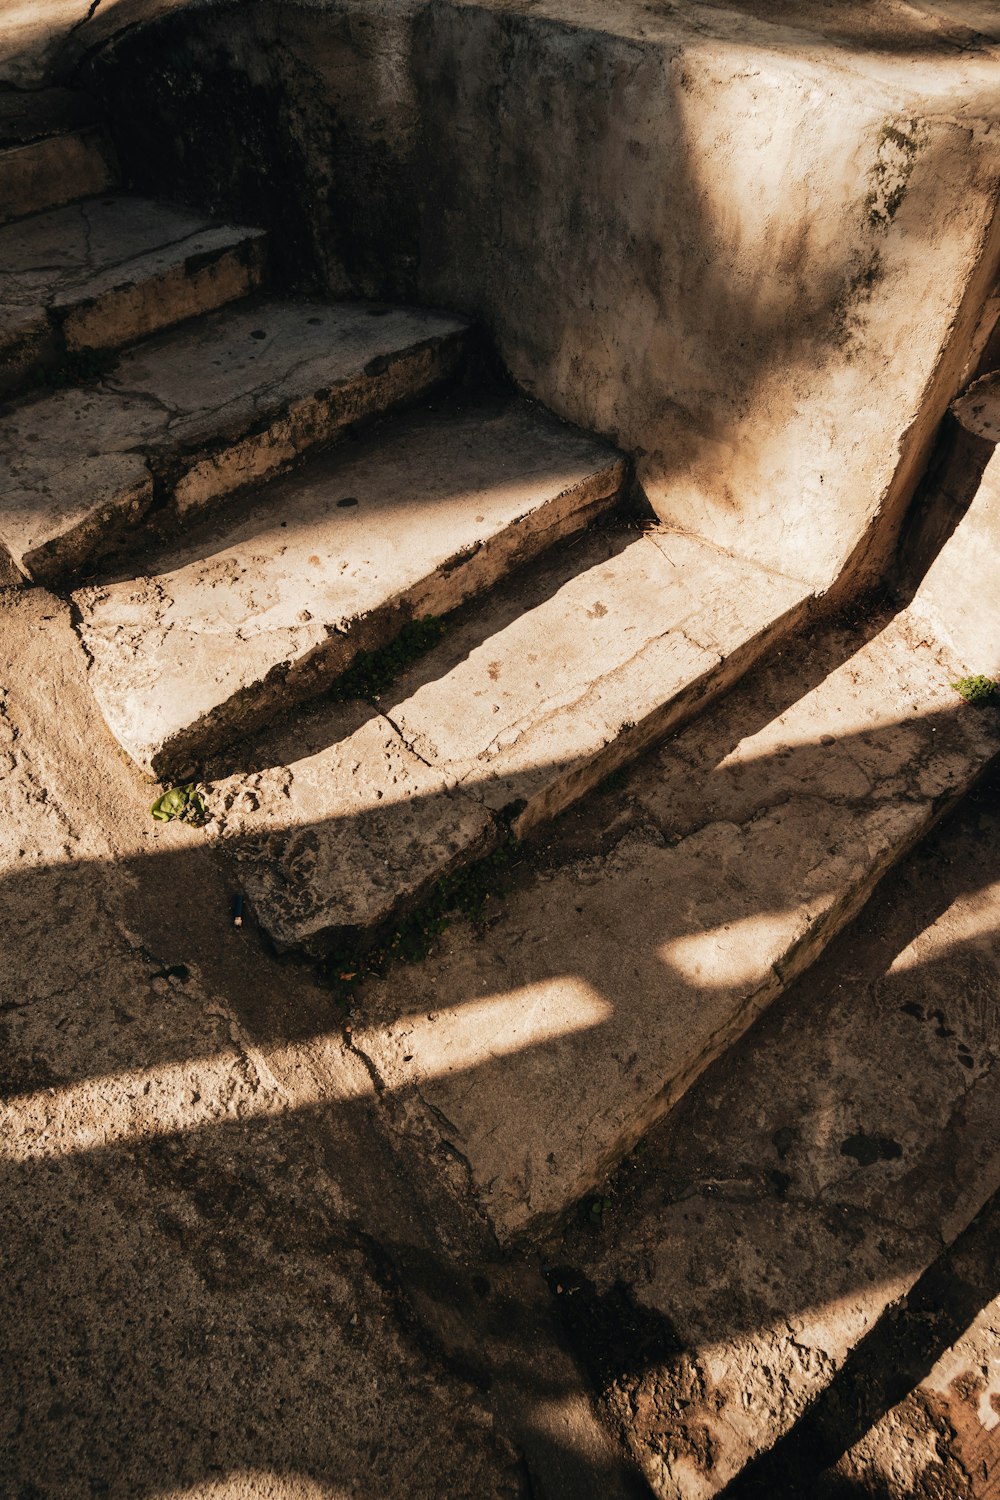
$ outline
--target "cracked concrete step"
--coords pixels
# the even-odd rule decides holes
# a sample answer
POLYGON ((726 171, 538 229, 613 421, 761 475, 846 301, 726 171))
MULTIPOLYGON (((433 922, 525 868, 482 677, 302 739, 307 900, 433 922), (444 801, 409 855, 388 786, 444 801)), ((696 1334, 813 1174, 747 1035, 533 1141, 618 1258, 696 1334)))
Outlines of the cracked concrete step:
MULTIPOLYGON (((632 777, 629 794, 642 815, 611 857, 557 873, 543 893, 533 889, 510 902, 488 943, 426 965, 365 996, 366 1025, 354 1035, 389 1089, 418 1087, 433 1120, 448 1122, 448 1138, 468 1163, 471 1184, 502 1239, 550 1224, 602 1178, 715 1057, 739 1036, 861 907, 883 875, 980 776, 1000 750, 1000 716, 964 705, 951 684, 970 673, 1000 676, 1000 461, 993 459, 974 503, 940 555, 912 604, 842 663, 810 662, 801 642, 779 663, 690 725, 632 777), (463 1009, 472 996, 495 992, 499 965, 504 991, 478 1021, 463 1009), (436 1022, 429 1030, 414 1020, 430 1010, 436 1022), (408 1013, 393 1012, 405 992, 408 1013)), ((300 861, 288 878, 308 880, 310 855, 337 832, 350 835, 349 809, 343 827, 316 826, 289 833, 285 847, 300 861)), ((271 876, 264 858, 247 866, 267 925, 281 912, 280 860, 271 876)), ((406 708, 393 708, 389 717, 405 724, 406 708)), ((304 921, 300 906, 285 927, 304 921)))
POLYGON ((102 193, 115 186, 118 180, 118 169, 113 148, 104 130, 99 125, 48 136, 0 150, 0 224, 86 197, 102 193))
MULTIPOLYGON (((896 1443, 907 1407, 884 1419, 839 1467, 857 1486, 827 1491, 815 1471, 842 1453, 862 1412, 885 1413, 888 1393, 916 1376, 969 1455, 992 1441, 994 1465, 1000 1450, 975 1417, 975 1407, 995 1425, 988 1394, 999 1386, 964 1338, 934 1379, 926 1352, 951 1328, 963 1329, 996 1291, 997 1221, 984 1226, 982 1208, 1000 1188, 1000 1118, 996 1106, 1000 1058, 999 817, 996 776, 989 792, 911 856, 855 925, 737 1046, 692 1087, 681 1105, 601 1189, 603 1216, 579 1215, 547 1250, 565 1319, 580 1339, 582 1359, 598 1370, 607 1351, 594 1329, 621 1329, 614 1375, 626 1372, 620 1384, 602 1381, 598 1394, 660 1500, 800 1500, 832 1494, 895 1500, 973 1495, 962 1484, 919 1483, 928 1460, 947 1458, 931 1423, 927 1441, 896 1443), (876 1482, 890 1447, 900 1461, 895 1484, 876 1482)), ((996 1332, 996 1303, 980 1333, 996 1332)))
POLYGON ((266 236, 262 230, 220 224, 194 213, 126 194, 115 194, 52 210, 0 227, 0 393, 24 383, 64 351, 116 348, 247 295, 259 286, 264 269, 266 236))
POLYGON ((780 629, 791 629, 807 603, 808 589, 683 535, 634 531, 589 533, 477 607, 383 699, 382 714, 327 708, 250 748, 246 762, 255 768, 215 785, 211 798, 220 838, 239 852, 243 880, 261 923, 278 946, 317 952, 374 931, 442 877, 504 837, 508 826, 517 837, 559 812, 738 677, 780 629))
POLYGON ((203 316, 191 325, 152 338, 122 354, 109 373, 91 385, 17 403, 0 418, 0 542, 20 577, 56 585, 91 567, 140 522, 156 501, 160 530, 178 530, 213 501, 276 474, 350 425, 424 396, 461 370, 473 337, 467 321, 428 310, 366 304, 276 300, 242 304, 203 316))
POLYGON ((339 450, 270 485, 240 510, 196 531, 181 548, 158 559, 152 575, 76 593, 82 639, 92 662, 91 684, 106 722, 124 749, 149 774, 180 779, 205 753, 258 727, 278 711, 323 690, 349 665, 358 651, 387 644, 407 619, 446 614, 549 546, 584 526, 619 496, 626 464, 615 451, 523 403, 491 401, 447 406, 409 416, 346 451, 339 450))

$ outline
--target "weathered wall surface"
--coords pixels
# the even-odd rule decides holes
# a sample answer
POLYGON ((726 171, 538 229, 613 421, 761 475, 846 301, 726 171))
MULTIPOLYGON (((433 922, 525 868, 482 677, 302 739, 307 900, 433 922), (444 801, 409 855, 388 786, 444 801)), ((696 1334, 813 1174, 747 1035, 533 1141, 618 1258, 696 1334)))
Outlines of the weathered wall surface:
MULTIPOLYGON (((1000 49, 963 19, 960 5, 845 4, 835 12, 809 4, 710 6, 575 5, 357 0, 191 7, 158 0, 159 20, 129 0, 93 19, 93 66, 128 126, 121 141, 136 179, 268 225, 276 237, 279 274, 310 272, 334 291, 419 298, 482 316, 518 382, 558 412, 615 440, 635 456, 640 479, 661 519, 826 589, 847 566, 858 585, 882 563, 945 408, 987 330, 977 325, 1000 259, 1000 49)), ((79 28, 67 57, 85 45, 79 28)))

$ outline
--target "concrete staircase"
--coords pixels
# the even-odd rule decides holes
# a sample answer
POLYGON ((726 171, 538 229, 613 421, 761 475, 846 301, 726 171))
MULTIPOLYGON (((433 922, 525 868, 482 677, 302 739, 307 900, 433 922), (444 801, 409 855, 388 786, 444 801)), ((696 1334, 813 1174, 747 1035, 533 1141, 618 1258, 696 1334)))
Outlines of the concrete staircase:
POLYGON ((8 578, 72 591, 99 705, 118 742, 146 774, 169 781, 188 778, 228 755, 210 800, 222 842, 267 847, 267 859, 244 872, 259 922, 278 945, 320 953, 347 940, 364 943, 449 872, 557 814, 732 682, 808 605, 810 587, 678 532, 625 520, 626 464, 619 454, 488 383, 478 371, 475 331, 462 319, 421 309, 267 297, 265 237, 253 229, 221 225, 114 190, 112 155, 96 124, 31 143, 62 165, 17 196, 1 244, 5 383, 17 392, 0 421, 5 500, 0 525, 8 578), (382 703, 315 709, 286 726, 294 759, 245 740, 335 684, 360 654, 391 646, 407 622, 451 613, 466 607, 442 647, 382 703), (104 164, 100 198, 74 165, 83 140, 104 164), (317 850, 307 871, 299 859, 304 827, 317 850), (262 752, 270 757, 271 775, 245 774, 262 752))
MULTIPOLYGON (((598 857, 568 861, 516 892, 480 947, 445 947, 406 977, 369 982, 349 1040, 416 1130, 462 1163, 465 1183, 504 1243, 553 1229, 794 981, 868 899, 879 880, 980 776, 1000 749, 997 717, 961 707, 952 684, 969 673, 1000 673, 1000 473, 996 461, 906 608, 870 621, 863 640, 820 622, 811 584, 634 513, 624 457, 486 378, 476 330, 463 318, 422 308, 269 296, 266 236, 121 191, 112 150, 88 102, 62 92, 27 111, 0 97, 0 390, 0 583, 70 594, 94 693, 110 733, 144 776, 167 783, 203 778, 211 838, 233 863, 258 923, 276 948, 317 957, 365 950, 458 870, 542 830, 622 772, 598 857), (406 630, 429 619, 437 643, 412 660, 406 630)), ((762 1451, 722 1408, 727 1457, 710 1472, 638 1456, 663 1497, 713 1496, 762 1451)), ((998 435, 995 383, 986 382, 955 408, 981 441, 998 435)), ((677 1234, 661 1215, 635 1227, 653 1240, 677 1234)))

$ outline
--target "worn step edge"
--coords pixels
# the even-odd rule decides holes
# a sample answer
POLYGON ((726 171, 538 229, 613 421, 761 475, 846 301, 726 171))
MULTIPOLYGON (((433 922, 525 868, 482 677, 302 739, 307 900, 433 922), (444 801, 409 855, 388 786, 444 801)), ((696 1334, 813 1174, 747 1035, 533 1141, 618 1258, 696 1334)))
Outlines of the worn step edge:
MULTIPOLYGON (((260 730, 276 716, 327 690, 360 653, 389 645, 408 621, 428 615, 443 616, 495 586, 506 574, 583 529, 618 501, 626 472, 625 459, 615 458, 580 482, 566 488, 471 547, 460 547, 428 574, 390 595, 377 607, 362 616, 336 622, 322 643, 298 657, 279 660, 256 682, 240 688, 216 708, 153 745, 141 740, 119 698, 108 693, 107 673, 92 672, 91 686, 106 724, 123 749, 147 775, 162 781, 188 779, 208 755, 223 749, 235 739, 260 730)), ((99 660, 99 649, 88 626, 88 594, 74 595, 79 629, 92 664, 99 660)), ((125 674, 129 663, 123 662, 117 670, 125 674)))
MULTIPOLYGON (((591 790, 728 690, 759 658, 799 627, 814 603, 804 584, 785 589, 785 604, 768 618, 758 618, 724 654, 702 653, 701 664, 684 683, 660 698, 651 682, 669 627, 616 673, 614 701, 602 735, 577 756, 551 765, 541 788, 518 806, 499 808, 425 755, 398 729, 399 708, 386 706, 380 718, 396 733, 399 750, 434 774, 447 796, 484 811, 494 827, 494 841, 522 839, 584 797, 591 790), (623 725, 619 704, 627 701, 637 718, 623 725)), ((411 884, 395 889, 376 875, 372 883, 377 892, 364 922, 344 920, 337 909, 324 913, 310 908, 303 889, 291 897, 296 916, 291 916, 280 898, 295 881, 287 872, 276 874, 283 839, 289 847, 302 841, 301 827, 291 820, 285 833, 279 821, 267 831, 267 854, 256 870, 249 856, 240 868, 259 923, 282 951, 296 948, 316 958, 349 942, 365 945, 387 929, 415 902, 411 884)), ((267 777, 234 775, 211 787, 210 799, 222 845, 233 839, 253 842, 254 812, 268 808, 267 777), (241 823, 230 810, 248 787, 255 802, 248 819, 241 823)), ((445 862, 421 875, 420 890, 425 893, 441 878, 478 858, 483 848, 482 827, 474 822, 467 849, 460 853, 449 843, 445 862)), ((353 754, 349 735, 330 745, 329 783, 332 796, 345 763, 364 765, 366 750, 362 739, 353 754)), ((348 861, 355 875, 370 857, 382 862, 382 853, 369 854, 370 836, 366 835, 348 861)), ((293 821, 295 809, 279 771, 279 811, 293 821)), ((435 651, 420 666, 421 675, 434 679, 435 651)), ((326 823, 313 831, 316 841, 331 836, 326 823)), ((579 705, 574 703, 565 710, 566 723, 575 718, 579 705)), ((386 802, 388 824, 396 817, 391 795, 386 802)), ((432 830, 436 813, 432 802, 425 827, 432 830)), ((345 833, 336 835, 347 846, 345 833)))
POLYGON ((432 336, 395 351, 385 360, 373 360, 364 371, 333 386, 293 400, 281 411, 261 418, 250 431, 217 440, 207 440, 196 454, 184 454, 167 446, 152 449, 148 455, 155 482, 169 496, 168 509, 180 519, 204 510, 217 501, 283 472, 309 451, 330 441, 343 428, 397 411, 420 399, 459 374, 475 336, 468 325, 453 332, 432 336))
POLYGON ((119 348, 247 296, 261 287, 266 267, 267 245, 264 230, 218 226, 199 231, 180 243, 125 260, 64 292, 47 309, 25 310, 35 312, 0 350, 0 395, 17 394, 39 380, 65 356, 85 349, 108 350, 119 348))
POLYGON ((118 169, 113 148, 104 128, 94 127, 44 137, 27 144, 9 147, 0 152, 0 224, 104 192, 115 186, 118 180, 118 169))
POLYGON ((191 518, 233 495, 289 469, 312 450, 332 442, 345 429, 412 405, 458 376, 472 355, 477 333, 465 323, 393 351, 391 356, 370 361, 364 370, 304 396, 277 402, 270 410, 228 425, 220 419, 221 433, 205 434, 192 444, 150 441, 118 455, 142 466, 148 476, 149 502, 137 508, 133 478, 123 492, 95 502, 89 519, 80 516, 67 531, 57 531, 18 553, 8 541, 5 550, 13 568, 27 581, 59 588, 128 539, 141 545, 144 534, 129 537, 150 510, 156 508, 159 530, 180 530, 191 518), (107 535, 102 528, 102 516, 113 522, 107 535))

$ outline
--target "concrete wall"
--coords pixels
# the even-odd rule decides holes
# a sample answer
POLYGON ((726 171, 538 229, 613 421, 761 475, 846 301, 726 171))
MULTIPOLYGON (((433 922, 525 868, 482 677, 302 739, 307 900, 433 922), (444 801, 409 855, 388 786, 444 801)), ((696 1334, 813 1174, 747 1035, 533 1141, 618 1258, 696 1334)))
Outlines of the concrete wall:
MULTIPOLYGON (((200 6, 125 2, 96 17, 89 62, 126 126, 121 141, 136 180, 271 226, 282 276, 310 274, 337 293, 416 297, 483 317, 517 381, 556 411, 615 440, 635 456, 639 478, 661 518, 826 590, 845 572, 859 588, 882 566, 940 420, 989 330, 980 318, 1000 263, 996 209, 1000 187, 1000 46, 970 29, 959 6, 843 5, 837 12, 807 3, 662 8, 641 4, 336 1, 200 6)), ((79 31, 66 57, 80 57, 79 31)))

